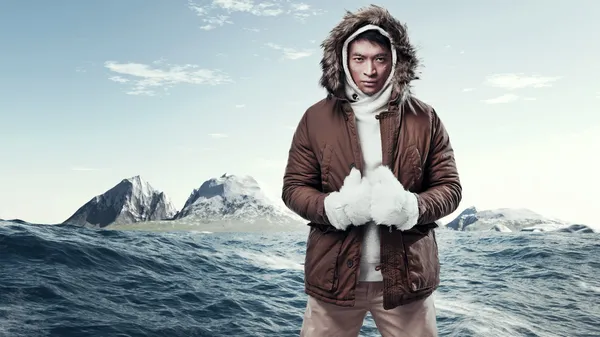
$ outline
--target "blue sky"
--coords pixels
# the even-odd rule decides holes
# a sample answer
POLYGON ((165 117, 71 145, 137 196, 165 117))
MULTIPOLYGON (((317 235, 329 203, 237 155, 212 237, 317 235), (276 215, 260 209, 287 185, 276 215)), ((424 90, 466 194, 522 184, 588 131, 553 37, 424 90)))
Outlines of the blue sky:
MULTIPOLYGON (((307 107, 324 97, 324 91, 318 87, 320 43, 345 12, 372 3, 368 1, 329 2, 257 1, 244 0, 186 1, 114 0, 92 1, 67 0, 56 2, 5 1, 0 4, 0 126, 0 218, 20 218, 34 222, 50 223, 63 221, 90 198, 111 188, 122 179, 138 175, 169 195, 179 209, 192 191, 207 179, 226 173, 254 175, 271 197, 279 202, 281 179, 294 126, 307 107)), ((591 1, 568 2, 522 1, 487 2, 464 0, 451 5, 443 1, 420 3, 378 1, 406 24, 423 63, 421 80, 414 82, 414 94, 435 107, 451 135, 464 187, 464 198, 459 211, 473 204, 480 208, 525 207, 546 215, 596 225, 595 212, 600 143, 600 83, 600 49, 598 12, 600 3, 591 1)))

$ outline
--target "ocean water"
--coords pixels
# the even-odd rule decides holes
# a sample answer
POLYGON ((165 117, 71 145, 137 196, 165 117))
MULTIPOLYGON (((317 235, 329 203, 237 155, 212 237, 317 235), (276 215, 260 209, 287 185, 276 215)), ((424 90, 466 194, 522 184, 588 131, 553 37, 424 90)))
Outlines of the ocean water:
MULTIPOLYGON (((61 226, 25 225, 0 222, 0 336, 174 336, 298 336, 305 304, 302 264, 306 233, 249 234, 224 233, 100 230, 61 226)), ((473 336, 600 336, 600 234, 461 232, 438 230, 438 239, 442 264, 442 285, 434 295, 438 314, 439 336, 473 336)), ((379 336, 371 317, 367 316, 360 336, 379 336)))

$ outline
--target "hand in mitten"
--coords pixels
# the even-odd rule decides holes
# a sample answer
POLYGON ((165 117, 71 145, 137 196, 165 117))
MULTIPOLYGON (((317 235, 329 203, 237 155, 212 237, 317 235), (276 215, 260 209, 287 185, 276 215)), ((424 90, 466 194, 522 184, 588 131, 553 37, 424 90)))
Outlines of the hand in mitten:
POLYGON ((341 230, 345 230, 349 225, 353 225, 357 226, 362 225, 370 221, 370 199, 371 195, 370 190, 370 186, 367 180, 361 177, 359 169, 353 168, 349 174, 344 180, 343 185, 338 192, 332 192, 325 198, 324 203, 325 212, 330 223, 335 227, 341 230))
POLYGON ((404 230, 412 228, 417 222, 419 214, 418 203, 416 195, 412 192, 406 191, 397 178, 390 169, 385 166, 380 166, 368 174, 368 179, 371 185, 371 215, 374 222, 380 225, 382 224, 390 226, 394 225, 397 229, 404 230))

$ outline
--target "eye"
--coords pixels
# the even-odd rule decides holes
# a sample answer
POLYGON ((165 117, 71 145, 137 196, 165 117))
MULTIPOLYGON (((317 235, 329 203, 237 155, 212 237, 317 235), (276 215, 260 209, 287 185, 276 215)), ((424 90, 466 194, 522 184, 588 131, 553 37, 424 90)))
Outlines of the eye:
POLYGON ((357 62, 359 62, 363 60, 363 58, 361 57, 356 57, 353 59, 357 62))

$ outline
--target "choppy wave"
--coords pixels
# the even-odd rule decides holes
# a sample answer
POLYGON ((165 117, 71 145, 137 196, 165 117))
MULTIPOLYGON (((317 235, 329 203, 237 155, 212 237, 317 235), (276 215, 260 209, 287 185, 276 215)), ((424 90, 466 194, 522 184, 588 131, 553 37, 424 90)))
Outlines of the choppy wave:
MULTIPOLYGON (((298 336, 306 299, 303 289, 303 259, 306 233, 246 234, 181 231, 174 232, 150 231, 99 230, 74 227, 0 223, 0 336, 298 336)), ((435 296, 440 336, 600 336, 600 243, 598 234, 461 232, 439 230, 438 235, 442 265, 442 284, 435 296)), ((379 336, 369 315, 360 336, 379 336)))

